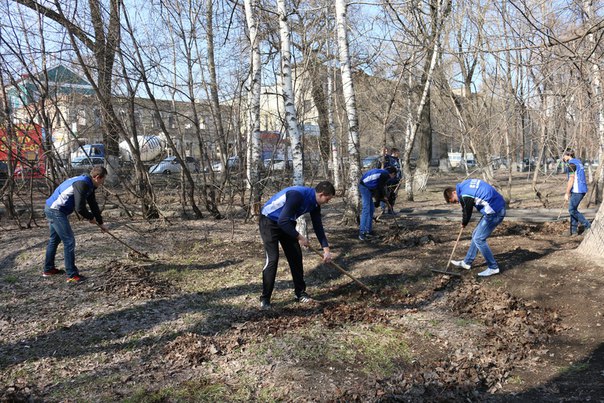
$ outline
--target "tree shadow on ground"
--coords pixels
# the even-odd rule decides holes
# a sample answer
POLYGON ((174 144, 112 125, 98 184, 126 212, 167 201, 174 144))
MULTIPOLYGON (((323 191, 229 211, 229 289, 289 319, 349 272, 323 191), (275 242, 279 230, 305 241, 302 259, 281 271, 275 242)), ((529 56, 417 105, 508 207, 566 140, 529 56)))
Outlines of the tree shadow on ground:
POLYGON ((531 401, 548 402, 574 401, 576 402, 601 401, 604 395, 604 343, 601 343, 589 356, 569 367, 564 369, 560 375, 543 384, 524 392, 493 396, 487 399, 491 402, 527 402, 531 401))

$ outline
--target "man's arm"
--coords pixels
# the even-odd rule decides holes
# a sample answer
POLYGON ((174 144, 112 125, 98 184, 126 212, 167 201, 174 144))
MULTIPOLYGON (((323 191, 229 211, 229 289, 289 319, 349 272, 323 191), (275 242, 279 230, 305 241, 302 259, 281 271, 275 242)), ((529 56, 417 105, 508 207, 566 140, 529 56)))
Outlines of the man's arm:
POLYGON ((328 248, 329 246, 325 233, 324 228, 322 222, 321 209, 319 206, 318 208, 310 212, 311 219, 313 226, 314 231, 320 243, 323 248, 328 248))
POLYGON ((90 195, 87 200, 89 206, 96 221, 99 225, 103 225, 103 221, 99 206, 96 200, 95 192, 93 191, 90 195))
POLYGON ((468 224, 470 220, 472 215, 475 202, 474 203, 474 198, 467 196, 463 196, 460 200, 460 204, 462 205, 463 218, 462 219, 462 225, 464 228, 468 224))
POLYGON ((295 190, 291 190, 286 193, 286 200, 279 217, 278 222, 279 227, 287 234, 292 237, 298 239, 300 234, 296 231, 296 222, 295 217, 296 211, 303 201, 303 197, 301 193, 295 190))
POLYGON ((379 178, 376 189, 375 190, 375 199, 376 201, 380 201, 385 200, 387 189, 386 190, 388 179, 391 177, 387 174, 382 174, 379 178))
MULTIPOLYGON (((89 211, 86 205, 88 200, 85 195, 88 193, 89 189, 88 183, 82 180, 83 181, 77 181, 73 183, 74 195, 74 208, 76 212, 87 220, 91 220, 96 218, 94 214, 89 211)), ((98 210, 98 204, 97 207, 98 210)))

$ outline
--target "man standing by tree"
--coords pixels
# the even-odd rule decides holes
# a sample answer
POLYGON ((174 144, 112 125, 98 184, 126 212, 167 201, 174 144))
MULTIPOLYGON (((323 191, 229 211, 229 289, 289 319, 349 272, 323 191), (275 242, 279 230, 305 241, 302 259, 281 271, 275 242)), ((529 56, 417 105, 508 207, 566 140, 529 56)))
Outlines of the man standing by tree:
POLYGON ((259 224, 260 234, 263 241, 266 255, 266 263, 263 269, 263 290, 260 300, 262 309, 271 309, 270 301, 274 287, 279 257, 279 252, 278 248, 280 243, 288 261, 294 284, 295 300, 302 303, 307 303, 313 301, 306 292, 303 268, 303 259, 300 245, 309 247, 309 240, 304 236, 296 231, 296 219, 306 213, 310 214, 315 233, 324 251, 323 262, 331 262, 331 255, 329 245, 322 224, 321 205, 328 203, 335 194, 335 188, 329 181, 322 181, 314 188, 299 186, 288 187, 271 197, 262 208, 259 224))
POLYGON ((504 219, 506 212, 504 198, 489 184, 479 179, 467 179, 454 187, 449 187, 444 190, 444 198, 447 203, 460 203, 463 211, 462 227, 465 228, 470 220, 474 206, 483 216, 480 221, 472 233, 472 241, 464 260, 458 261, 451 260, 451 264, 469 270, 479 250, 487 262, 487 269, 479 273, 478 276, 485 277, 500 273, 498 265, 486 241, 493 231, 504 219))
POLYGON ((60 185, 46 201, 45 214, 49 222, 50 236, 46 251, 45 263, 43 277, 48 277, 65 272, 55 267, 55 257, 58 245, 63 241, 64 249, 64 263, 68 278, 66 282, 74 284, 84 281, 84 276, 80 275, 75 263, 75 239, 68 216, 75 211, 93 224, 98 224, 102 231, 108 230, 103 222, 100 210, 95 197, 95 190, 103 185, 108 171, 102 166, 94 166, 90 173, 68 179, 60 185), (86 208, 87 203, 91 211, 86 208))
POLYGON ((372 169, 366 172, 361 178, 359 185, 359 190, 361 197, 362 206, 360 220, 359 239, 363 241, 367 240, 371 236, 373 216, 376 207, 379 207, 381 202, 387 202, 387 184, 389 180, 395 178, 396 174, 396 167, 390 166, 385 169, 372 169))
POLYGON ((584 228, 584 232, 590 228, 590 224, 583 214, 578 211, 578 207, 588 190, 584 168, 580 160, 575 158, 574 150, 568 149, 563 153, 563 160, 566 165, 567 179, 568 177, 565 193, 565 201, 569 203, 568 208, 570 216, 570 235, 574 236, 578 235, 578 223, 582 224, 584 228))

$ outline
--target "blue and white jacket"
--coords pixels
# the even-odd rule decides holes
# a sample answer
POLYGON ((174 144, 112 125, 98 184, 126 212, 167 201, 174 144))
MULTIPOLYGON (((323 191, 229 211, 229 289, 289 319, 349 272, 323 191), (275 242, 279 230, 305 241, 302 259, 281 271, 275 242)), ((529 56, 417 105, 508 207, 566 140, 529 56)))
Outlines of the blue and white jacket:
POLYGON ((588 189, 584 168, 580 160, 573 158, 568 161, 567 178, 570 178, 570 174, 574 176, 574 182, 570 193, 587 193, 588 189))
POLYGON ((59 210, 67 216, 75 211, 87 220, 95 219, 98 224, 103 224, 101 213, 96 200, 95 191, 96 189, 89 174, 79 176, 68 179, 61 184, 46 201, 46 206, 52 209, 59 210), (87 210, 86 202, 90 207, 91 211, 87 210))
POLYGON ((306 213, 310 213, 314 231, 322 247, 329 247, 322 223, 321 208, 316 199, 316 192, 314 188, 299 186, 294 186, 283 189, 273 196, 266 202, 261 211, 262 215, 277 223, 280 228, 288 235, 296 239, 299 234, 296 229, 296 219, 306 213))
POLYGON ((360 182, 360 186, 364 186, 368 188, 371 192, 373 197, 378 201, 384 199, 386 194, 386 186, 390 178, 390 174, 387 170, 375 168, 368 171, 362 175, 360 182))
POLYGON ((502 195, 498 193, 494 187, 479 179, 468 179, 456 185, 456 191, 458 198, 463 210, 463 216, 462 225, 467 225, 471 218, 473 206, 483 215, 496 214, 505 208, 505 200, 502 195))

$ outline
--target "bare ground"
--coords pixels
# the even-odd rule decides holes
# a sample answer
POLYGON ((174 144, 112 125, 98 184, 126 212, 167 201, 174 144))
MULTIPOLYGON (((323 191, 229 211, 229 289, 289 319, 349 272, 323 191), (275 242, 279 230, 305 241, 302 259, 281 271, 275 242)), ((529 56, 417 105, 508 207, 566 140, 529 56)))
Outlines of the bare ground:
MULTIPOLYGON (((356 240, 356 227, 341 223, 342 205, 336 201, 324 210, 326 226, 338 264, 375 291, 375 296, 365 292, 333 266, 323 266, 311 251, 304 256, 308 291, 317 301, 309 306, 294 303, 290 276, 285 262, 281 262, 272 312, 258 311, 263 251, 255 223, 238 218, 223 221, 174 219, 150 224, 116 217, 108 219, 113 234, 151 258, 142 260, 108 236, 92 229, 89 224, 73 222, 78 246, 78 267, 90 280, 78 286, 68 286, 63 278, 47 279, 40 277, 47 234, 44 220, 29 230, 18 230, 5 221, 0 236, 0 396, 2 401, 481 401, 604 401, 603 296, 602 263, 574 252, 581 239, 564 237, 568 223, 561 221, 536 224, 517 221, 504 221, 489 240, 503 273, 481 280, 474 275, 486 267, 480 257, 461 277, 436 275, 430 269, 444 269, 458 233, 460 210, 451 208, 451 220, 399 216, 376 223, 379 239, 367 244, 356 240)), ((442 207, 440 191, 446 178, 435 178, 414 203, 400 202, 406 208, 442 207)), ((524 181, 520 182, 511 207, 539 207, 524 181)), ((455 255, 459 260, 467 250, 470 232, 464 233, 455 255)), ((543 192, 554 195, 560 183, 542 184, 543 192)))

